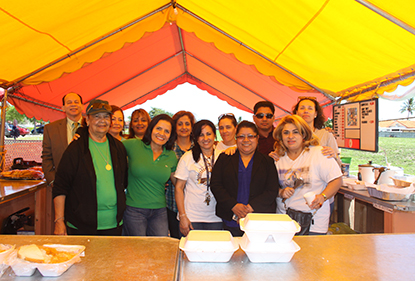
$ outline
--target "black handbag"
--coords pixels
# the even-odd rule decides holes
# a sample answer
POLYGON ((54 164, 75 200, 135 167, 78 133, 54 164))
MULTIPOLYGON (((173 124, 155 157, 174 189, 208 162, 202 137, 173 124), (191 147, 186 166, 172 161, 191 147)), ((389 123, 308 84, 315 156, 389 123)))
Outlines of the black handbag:
POLYGON ((300 232, 299 232, 294 235, 308 235, 310 230, 310 227, 313 221, 313 215, 312 213, 304 212, 288 208, 287 211, 287 215, 291 217, 291 219, 295 220, 301 227, 301 228, 300 232))
POLYGON ((31 218, 31 217, 23 213, 31 208, 27 207, 26 207, 10 215, 6 218, 3 221, 2 227, 1 230, 1 234, 17 234, 18 229, 22 228, 25 224, 28 224, 31 218))

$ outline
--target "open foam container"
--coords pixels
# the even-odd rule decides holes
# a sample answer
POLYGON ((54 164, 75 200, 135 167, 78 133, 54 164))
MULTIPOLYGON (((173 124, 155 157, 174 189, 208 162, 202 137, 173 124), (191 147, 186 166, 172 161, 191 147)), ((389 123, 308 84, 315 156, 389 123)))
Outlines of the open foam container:
POLYGON ((39 263, 31 262, 21 259, 17 257, 17 250, 14 250, 11 256, 10 261, 10 265, 17 276, 32 276, 37 268, 42 275, 42 276, 51 277, 56 277, 61 275, 67 270, 76 262, 80 262, 80 257, 84 250, 85 250, 85 246, 77 245, 71 245, 49 244, 45 244, 44 247, 49 247, 54 248, 59 251, 63 251, 75 253, 74 257, 67 261, 59 263, 39 263))
POLYGON ((240 227, 245 233, 248 237, 250 241, 255 242, 266 242, 270 235, 274 241, 278 241, 278 243, 290 242, 295 234, 297 232, 301 230, 301 228, 297 222, 291 219, 288 215, 284 214, 271 214, 249 213, 244 219, 240 219, 240 227))
POLYGON ((0 251, 1 249, 0 256, 0 277, 2 276, 5 271, 9 266, 9 257, 13 251, 15 247, 15 245, 5 244, 0 244, 0 251))
POLYGON ((239 246, 229 231, 198 230, 191 230, 187 236, 188 237, 182 237, 180 241, 179 248, 185 252, 189 261, 194 262, 228 262, 234 253, 239 247, 239 246))

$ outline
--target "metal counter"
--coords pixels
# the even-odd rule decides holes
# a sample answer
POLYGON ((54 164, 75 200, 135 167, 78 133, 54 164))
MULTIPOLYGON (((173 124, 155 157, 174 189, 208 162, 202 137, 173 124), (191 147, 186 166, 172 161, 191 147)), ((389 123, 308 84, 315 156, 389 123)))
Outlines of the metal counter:
POLYGON ((17 277, 9 266, 1 280, 72 280, 152 280, 175 280, 176 276, 176 262, 178 259, 179 250, 178 248, 179 240, 166 237, 110 237, 88 236, 8 236, 0 236, 0 243, 9 244, 16 244, 17 247, 26 244, 35 244, 40 245, 54 243, 60 244, 83 245, 86 247, 85 252, 85 257, 82 257, 80 263, 76 263, 67 271, 59 277, 55 278, 49 278, 43 277, 37 270, 32 277, 17 277))
POLYGON ((338 192, 344 194, 346 198, 351 199, 355 198, 372 204, 379 209, 383 209, 383 207, 385 211, 390 211, 394 210, 408 212, 415 212, 415 202, 411 201, 387 201, 375 198, 370 196, 366 190, 362 191, 358 191, 352 190, 346 187, 341 187, 338 192))
POLYGON ((218 280, 222 281, 235 280, 241 281, 246 280, 282 280, 286 281, 299 280, 413 280, 415 276, 415 268, 413 264, 415 257, 415 234, 397 235, 372 234, 368 235, 338 235, 294 237, 294 239, 301 248, 293 257, 290 263, 251 263, 241 248, 234 254, 229 263, 197 263, 189 262, 182 251, 180 258, 180 280, 218 280))

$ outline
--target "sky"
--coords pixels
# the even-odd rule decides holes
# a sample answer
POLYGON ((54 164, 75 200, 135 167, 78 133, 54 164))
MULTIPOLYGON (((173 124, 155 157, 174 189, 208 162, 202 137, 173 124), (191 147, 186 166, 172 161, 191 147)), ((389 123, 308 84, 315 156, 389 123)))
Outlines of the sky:
MULTIPOLYGON (((188 83, 185 83, 178 86, 174 89, 166 92, 166 93, 133 108, 124 111, 125 118, 127 119, 135 109, 142 108, 149 112, 152 107, 162 109, 173 114, 181 110, 191 111, 195 116, 196 120, 207 119, 216 124, 218 116, 224 113, 233 113, 238 120, 239 115, 244 120, 253 121, 252 114, 238 109, 234 107, 203 90, 201 90, 195 86, 188 83)), ((379 120, 384 120, 400 118, 407 118, 407 113, 401 114, 399 111, 404 101, 392 101, 380 98, 379 101, 379 120)), ((409 88, 415 85, 411 85, 406 87, 398 86, 397 90, 393 93, 399 96, 410 89, 409 88)))

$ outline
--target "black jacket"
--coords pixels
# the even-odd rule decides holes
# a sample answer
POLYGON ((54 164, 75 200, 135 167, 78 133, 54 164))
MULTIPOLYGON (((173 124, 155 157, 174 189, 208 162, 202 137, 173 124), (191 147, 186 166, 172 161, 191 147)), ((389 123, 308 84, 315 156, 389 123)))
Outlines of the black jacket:
MULTIPOLYGON (((276 169, 273 159, 257 151, 254 153, 254 159, 251 177, 249 203, 256 213, 276 213, 276 198, 278 194, 280 186, 276 169)), ((231 221, 233 215, 232 208, 237 204, 238 184, 239 150, 233 155, 221 154, 215 163, 212 173, 211 190, 214 195, 217 202, 216 211, 216 215, 226 220, 231 221)))
MULTIPOLYGON (((65 206, 65 219, 71 223, 81 231, 87 234, 94 234, 97 230, 97 207, 96 184, 96 176, 88 144, 89 136, 88 128, 80 128, 77 132, 81 137, 77 140, 72 142, 65 151, 58 167, 52 191, 53 198, 60 195, 66 195, 65 206)), ((114 175, 115 186, 117 195, 117 224, 122 220, 126 204, 125 190, 128 183, 128 174, 127 155, 124 145, 119 141, 107 133, 114 175)))

